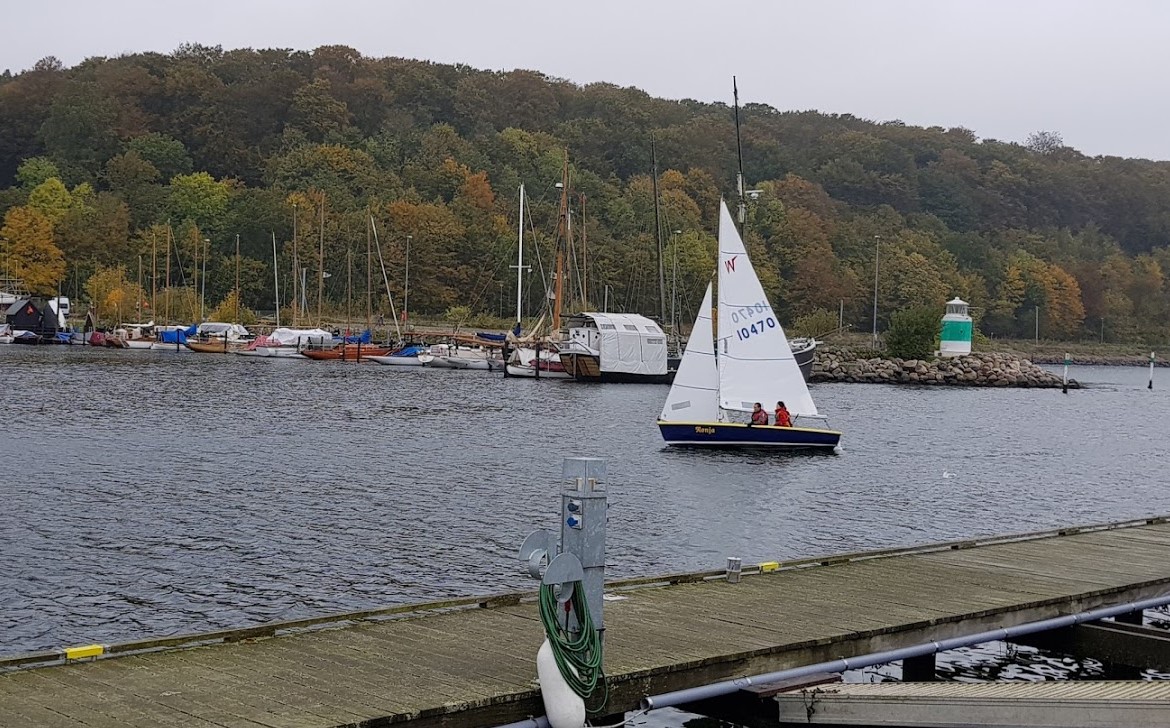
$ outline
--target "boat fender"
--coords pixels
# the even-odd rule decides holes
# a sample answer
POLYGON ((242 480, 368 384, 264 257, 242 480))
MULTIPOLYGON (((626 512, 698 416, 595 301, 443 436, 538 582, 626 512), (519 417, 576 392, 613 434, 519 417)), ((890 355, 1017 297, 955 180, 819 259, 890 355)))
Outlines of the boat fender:
POLYGON ((560 673, 551 645, 546 638, 537 653, 537 672, 540 684, 543 703, 548 721, 552 728, 583 728, 586 720, 586 711, 583 699, 574 692, 560 673))

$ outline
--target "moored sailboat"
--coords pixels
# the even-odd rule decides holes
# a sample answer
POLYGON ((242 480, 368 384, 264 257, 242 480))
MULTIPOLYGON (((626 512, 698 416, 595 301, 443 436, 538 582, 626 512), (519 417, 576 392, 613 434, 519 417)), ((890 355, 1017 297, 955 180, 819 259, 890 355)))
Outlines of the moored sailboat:
POLYGON ((797 425, 802 419, 822 421, 782 328, 777 321, 725 204, 720 202, 718 289, 718 341, 714 340, 711 316, 712 290, 709 284, 676 376, 657 423, 667 445, 782 448, 789 449, 832 449, 838 445, 842 433, 824 428, 797 425), (757 401, 766 406, 783 400, 794 419, 794 426, 754 425, 732 421, 737 414, 750 412, 757 401))

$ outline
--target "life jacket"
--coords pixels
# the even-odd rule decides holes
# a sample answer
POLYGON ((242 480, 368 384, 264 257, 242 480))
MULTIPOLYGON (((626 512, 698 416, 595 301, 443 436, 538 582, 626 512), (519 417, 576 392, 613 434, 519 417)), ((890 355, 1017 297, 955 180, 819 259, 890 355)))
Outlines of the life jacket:
POLYGON ((753 413, 751 419, 753 424, 760 425, 768 425, 768 420, 766 412, 761 410, 753 413))
POLYGON ((787 409, 776 408, 775 413, 775 425, 782 427, 791 427, 792 425, 790 415, 787 409))

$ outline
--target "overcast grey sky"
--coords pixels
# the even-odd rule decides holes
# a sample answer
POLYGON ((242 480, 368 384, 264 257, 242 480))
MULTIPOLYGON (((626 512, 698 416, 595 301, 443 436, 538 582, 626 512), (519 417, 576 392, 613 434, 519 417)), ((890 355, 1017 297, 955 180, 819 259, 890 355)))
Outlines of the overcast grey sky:
POLYGON ((731 102, 731 75, 739 76, 741 101, 766 103, 782 110, 815 110, 929 126, 966 126, 983 138, 1022 141, 1035 130, 1059 131, 1067 144, 1086 153, 1170 159, 1170 136, 1167 132, 1170 3, 1153 0, 989 0, 962 2, 919 0, 713 3, 694 0, 588 0, 581 2, 490 0, 396 2, 392 0, 206 0, 190 3, 167 0, 59 0, 43 3, 17 2, 4 9, 6 36, 0 48, 0 68, 23 69, 50 54, 71 65, 87 57, 150 50, 168 52, 184 42, 235 47, 309 48, 341 43, 373 56, 403 56, 496 69, 528 68, 581 83, 601 81, 638 86, 657 96, 731 102))

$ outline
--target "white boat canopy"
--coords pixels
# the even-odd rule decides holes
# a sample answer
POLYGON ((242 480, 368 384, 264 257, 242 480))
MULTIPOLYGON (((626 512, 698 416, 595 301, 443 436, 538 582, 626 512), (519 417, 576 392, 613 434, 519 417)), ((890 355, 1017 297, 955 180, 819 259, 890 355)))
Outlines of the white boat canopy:
POLYGON ((667 342, 665 334, 656 322, 639 314, 619 313, 583 312, 568 317, 569 340, 586 345, 599 353, 602 372, 617 372, 648 375, 661 375, 667 372, 667 342), (597 335, 593 335, 590 329, 596 329, 597 335))

